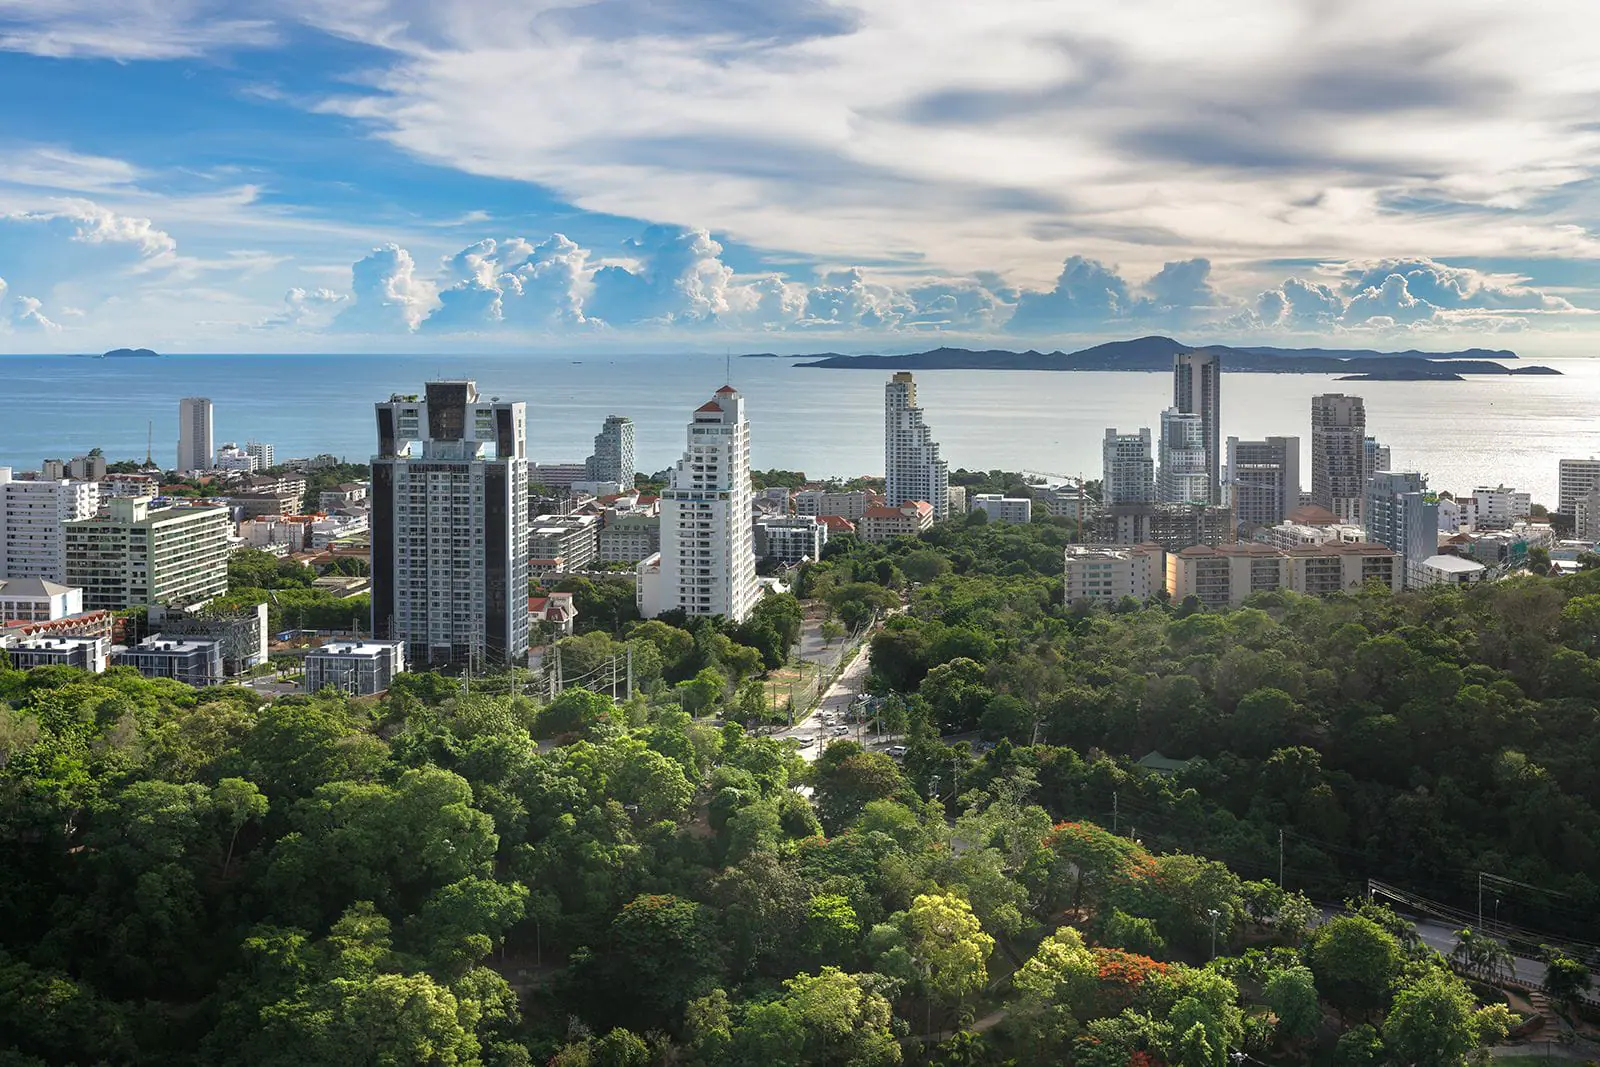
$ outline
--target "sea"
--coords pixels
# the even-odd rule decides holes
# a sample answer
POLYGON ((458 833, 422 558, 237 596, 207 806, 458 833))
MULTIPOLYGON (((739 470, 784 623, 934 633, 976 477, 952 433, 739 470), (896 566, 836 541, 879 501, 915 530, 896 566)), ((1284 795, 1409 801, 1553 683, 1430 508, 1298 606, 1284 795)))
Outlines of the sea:
MULTIPOLYGON (((213 399, 215 443, 266 441, 281 459, 325 453, 364 462, 376 446, 373 403, 396 393, 416 393, 430 377, 474 378, 481 394, 527 402, 531 457, 540 462, 582 462, 607 414, 625 414, 635 421, 637 464, 645 472, 667 468, 682 450, 689 413, 727 380, 747 398, 754 467, 799 470, 815 478, 883 473, 883 371, 804 368, 793 358, 731 358, 718 355, 302 355, 167 355, 156 358, 0 357, 0 466, 35 470, 44 458, 68 458, 99 446, 110 459, 143 459, 149 446, 159 464, 175 463, 179 398, 200 395, 213 399)), ((1560 376, 1473 377, 1461 382, 1338 382, 1334 375, 1225 373, 1221 386, 1222 436, 1299 435, 1303 484, 1310 482, 1310 398, 1321 392, 1352 393, 1364 397, 1369 432, 1391 447, 1395 469, 1424 471, 1432 488, 1460 493, 1485 484, 1528 489, 1539 503, 1555 504, 1558 458, 1600 456, 1600 358, 1537 360, 1562 372, 1560 376)), ((1016 470, 1068 477, 1099 477, 1104 430, 1159 427, 1159 413, 1171 403, 1171 375, 1161 373, 937 370, 916 372, 919 402, 951 468, 1016 470)))

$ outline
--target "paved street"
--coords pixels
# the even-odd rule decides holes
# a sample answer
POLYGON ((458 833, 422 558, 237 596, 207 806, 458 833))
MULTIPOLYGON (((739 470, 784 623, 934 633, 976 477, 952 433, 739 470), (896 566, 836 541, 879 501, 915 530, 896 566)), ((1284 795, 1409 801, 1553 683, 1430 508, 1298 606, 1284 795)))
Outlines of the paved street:
POLYGON ((843 724, 843 714, 864 689, 870 670, 870 644, 864 644, 860 652, 840 676, 825 692, 813 714, 792 727, 773 734, 780 739, 791 739, 801 742, 800 754, 809 762, 814 761, 829 741, 842 738, 859 739, 867 748, 882 751, 897 743, 897 739, 889 736, 874 741, 871 732, 852 724, 843 724), (836 733, 836 725, 849 725, 848 733, 836 733))

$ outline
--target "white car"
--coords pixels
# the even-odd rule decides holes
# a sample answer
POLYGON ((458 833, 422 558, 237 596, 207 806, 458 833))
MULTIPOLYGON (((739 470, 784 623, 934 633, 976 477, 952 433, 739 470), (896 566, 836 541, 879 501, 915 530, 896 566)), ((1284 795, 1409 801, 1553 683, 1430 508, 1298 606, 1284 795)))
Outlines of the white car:
POLYGON ((895 745, 886 750, 891 757, 899 758, 905 756, 907 752, 907 747, 903 745, 895 745))

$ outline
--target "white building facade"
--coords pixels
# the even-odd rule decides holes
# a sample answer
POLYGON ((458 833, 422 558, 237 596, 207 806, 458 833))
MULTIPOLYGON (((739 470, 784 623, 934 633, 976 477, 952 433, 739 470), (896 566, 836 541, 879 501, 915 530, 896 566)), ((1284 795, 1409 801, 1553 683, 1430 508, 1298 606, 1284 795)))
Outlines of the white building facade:
POLYGON ((1205 440, 1205 426, 1201 414, 1170 408, 1161 414, 1160 425, 1157 500, 1168 503, 1209 503, 1211 494, 1211 475, 1205 440))
POLYGON ((1150 429, 1142 427, 1137 433, 1123 434, 1108 427, 1103 441, 1102 505, 1109 507, 1152 503, 1155 499, 1155 468, 1150 429))
POLYGON ((629 417, 618 415, 609 415, 601 431, 594 439, 594 452, 586 461, 586 480, 593 482, 613 483, 624 489, 634 486, 635 479, 634 424, 629 417))
POLYGON ((372 631, 375 639, 404 642, 406 662, 428 667, 522 662, 528 652, 529 624, 527 608, 529 527, 525 404, 481 397, 471 380, 429 381, 421 398, 397 396, 376 405, 379 447, 373 459, 370 521, 372 548, 372 631))
POLYGON ((787 565, 795 565, 804 560, 818 560, 828 538, 828 527, 816 516, 774 516, 756 520, 754 524, 754 549, 758 558, 770 558, 787 565))
POLYGON ((112 498, 107 514, 70 523, 66 526, 66 583, 82 589, 85 610, 120 610, 148 605, 199 606, 227 593, 227 563, 234 529, 227 509, 219 507, 176 507, 152 509, 148 498, 112 498))
POLYGON ((304 660, 303 686, 306 692, 314 693, 328 687, 350 695, 372 695, 387 690, 395 676, 405 670, 404 643, 400 641, 332 642, 308 652, 304 660))
POLYGON ((1064 551, 1064 583, 1065 603, 1070 604, 1080 600, 1109 605, 1128 597, 1143 604, 1162 590, 1165 582, 1165 553, 1158 545, 1116 546, 1096 545, 1068 545, 1064 551))
POLYGON ((1364 402, 1360 397, 1341 394, 1325 394, 1312 397, 1311 406, 1311 440, 1312 458, 1311 503, 1333 513, 1341 523, 1362 524, 1367 484, 1373 471, 1369 469, 1364 402))
POLYGON ((932 505, 935 521, 946 519, 950 511, 948 464, 941 458, 939 446, 932 438, 921 408, 917 405, 916 388, 913 376, 910 372, 896 372, 886 386, 885 401, 885 434, 886 506, 896 507, 916 501, 924 501, 932 505))
POLYGON ((1024 524, 1032 521, 1032 499, 1027 497, 1019 498, 1006 497, 1000 494, 975 494, 971 501, 971 510, 985 513, 989 522, 1024 524))
POLYGON ((721 616, 736 622, 745 620, 761 594, 755 572, 749 456, 749 429, 742 396, 730 386, 724 386, 706 403, 696 409, 688 426, 686 452, 670 473, 668 485, 661 494, 661 547, 658 564, 659 598, 651 599, 652 614, 678 609, 692 616, 721 616))
POLYGON ((99 483, 62 480, 17 481, 13 479, 11 468, 0 467, 0 578, 34 578, 57 582, 65 580, 65 532, 67 523, 92 517, 97 513, 100 500, 99 483))
POLYGON ((177 455, 177 471, 181 474, 210 468, 214 453, 213 428, 213 406, 210 399, 201 397, 190 397, 179 400, 179 437, 177 455))

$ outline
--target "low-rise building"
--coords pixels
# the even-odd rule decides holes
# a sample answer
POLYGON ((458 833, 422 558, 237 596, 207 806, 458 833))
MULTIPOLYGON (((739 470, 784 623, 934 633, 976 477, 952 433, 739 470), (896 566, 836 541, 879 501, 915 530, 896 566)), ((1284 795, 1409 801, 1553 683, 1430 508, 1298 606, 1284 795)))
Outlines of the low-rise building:
POLYGON ((0 579, 0 623, 19 622, 48 622, 83 613, 83 593, 81 589, 38 578, 0 579))
POLYGON ((1133 503, 1102 507, 1094 517, 1094 535, 1097 543, 1130 545, 1148 543, 1160 544, 1169 554, 1194 545, 1222 545, 1234 540, 1234 521, 1231 509, 1223 506, 1177 503, 1133 503))
POLYGON ((303 494, 290 492, 249 492, 232 494, 223 501, 230 507, 238 510, 242 519, 249 519, 261 517, 293 516, 299 513, 303 494))
POLYGON ((369 487, 367 483, 360 482, 340 483, 329 489, 322 490, 319 494, 318 507, 324 512, 332 512, 346 509, 366 503, 369 487))
POLYGON ((547 514, 534 517, 529 535, 529 555, 534 560, 561 560, 561 570, 572 571, 585 569, 597 558, 600 517, 593 515, 557 515, 547 514))
POLYGON ((957 486, 953 485, 948 487, 951 515, 964 514, 969 510, 968 503, 968 494, 966 486, 957 486))
POLYGON ((636 584, 636 607, 642 617, 647 619, 656 617, 664 612, 666 594, 662 573, 662 554, 658 551, 640 561, 635 568, 636 584))
POLYGON ((1045 513, 1053 517, 1063 518, 1082 523, 1091 518, 1095 507, 1095 502, 1085 491, 1081 484, 1069 483, 1060 485, 1034 489, 1034 500, 1045 513))
POLYGON ((309 524, 308 539, 310 549, 317 551, 323 550, 338 542, 346 541, 369 532, 370 528, 368 520, 363 516, 344 516, 316 518, 309 524))
POLYGON ((152 476, 136 473, 109 474, 99 482, 101 499, 115 497, 153 497, 159 489, 159 480, 152 476))
POLYGON ((821 489, 799 490, 791 495, 794 513, 798 515, 820 516, 837 515, 856 523, 864 516, 868 508, 882 503, 881 497, 863 490, 848 491, 821 489))
POLYGON ((1285 522, 1274 526, 1256 530, 1255 539, 1279 549, 1288 550, 1300 547, 1319 546, 1331 543, 1352 543, 1364 541, 1362 528, 1356 525, 1333 523, 1316 525, 1294 522, 1285 522))
POLYGON ((1476 487, 1471 495, 1460 500, 1463 521, 1467 527, 1474 530, 1487 531, 1508 529, 1515 523, 1529 519, 1532 502, 1530 493, 1507 488, 1502 485, 1493 488, 1485 487, 1476 487))
POLYGON ((818 560, 827 541, 829 527, 816 516, 780 516, 760 519, 753 524, 754 552, 757 559, 774 559, 786 565, 795 565, 804 560, 818 560))
POLYGON ((826 526, 830 537, 853 536, 858 532, 855 523, 841 516, 826 515, 817 517, 826 526))
POLYGON ((221 641, 197 637, 170 637, 156 632, 134 646, 112 649, 111 665, 132 667, 148 678, 169 678, 198 688, 219 684, 224 680, 223 650, 221 641))
POLYGON ((934 511, 932 505, 924 501, 914 501, 895 507, 869 507, 857 525, 858 534, 864 541, 880 543, 904 536, 915 536, 932 527, 934 520, 934 511))
POLYGON ((1483 580, 1489 570, 1482 563, 1452 555, 1434 555, 1415 564, 1412 568, 1412 584, 1417 587, 1424 587, 1440 585, 1471 585, 1483 580))
MULTIPOLYGON (((240 492, 255 494, 276 494, 293 495, 297 501, 303 498, 306 492, 307 484, 306 478, 301 474, 289 472, 278 474, 253 474, 240 480, 239 487, 240 492)), ((301 509, 297 502, 289 511, 297 514, 301 509)))
POLYGON ((217 642, 222 660, 222 671, 225 676, 237 676, 268 662, 269 655, 268 607, 265 602, 246 608, 221 610, 206 608, 191 611, 178 608, 156 605, 149 608, 147 623, 168 639, 194 638, 217 642))
POLYGON ((274 545, 286 546, 290 552, 301 552, 306 546, 309 523, 300 519, 274 515, 242 520, 238 525, 238 533, 246 546, 256 549, 264 549, 274 545))
POLYGON ((214 468, 218 470, 241 472, 247 474, 255 472, 260 464, 257 458, 235 443, 227 443, 218 448, 215 455, 214 468))
POLYGON ((564 489, 572 487, 574 483, 588 480, 587 464, 580 463, 536 463, 531 465, 529 477, 531 484, 543 486, 554 489, 564 489))
POLYGON ((1398 555, 1384 545, 1333 543, 1284 550, 1259 542, 1217 546, 1194 546, 1166 556, 1166 589, 1175 603, 1192 595, 1209 608, 1237 607, 1253 594, 1282 590, 1317 596, 1360 589, 1368 582, 1378 582, 1397 592, 1403 584, 1404 570, 1398 555))
POLYGON ((573 635, 577 613, 573 592, 550 592, 543 596, 528 598, 530 624, 545 624, 549 636, 556 638, 573 635))
POLYGON ((107 667, 111 646, 109 638, 104 636, 75 636, 38 635, 21 638, 6 647, 5 651, 14 669, 25 670, 42 666, 70 666, 93 673, 102 673, 107 667))
POLYGON ((599 559, 604 562, 635 563, 660 550, 661 522, 659 514, 627 513, 607 522, 599 534, 599 559))
POLYGON ((1064 601, 1069 604, 1081 600, 1110 605, 1129 597, 1142 604, 1163 589, 1165 584, 1165 552, 1159 545, 1147 544, 1132 546, 1098 545, 1068 545, 1064 551, 1064 601))
POLYGON ((985 513, 989 521, 1018 524, 1026 524, 1032 520, 1032 499, 1024 497, 1018 498, 1006 497, 1000 494, 977 494, 972 499, 971 510, 985 513))
POLYGON ((328 687, 352 695, 373 695, 387 690, 395 676, 405 670, 404 641, 331 642, 308 652, 304 660, 303 686, 306 692, 314 693, 328 687))

